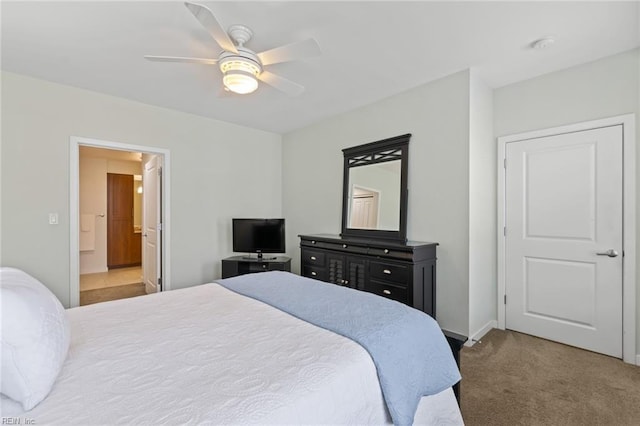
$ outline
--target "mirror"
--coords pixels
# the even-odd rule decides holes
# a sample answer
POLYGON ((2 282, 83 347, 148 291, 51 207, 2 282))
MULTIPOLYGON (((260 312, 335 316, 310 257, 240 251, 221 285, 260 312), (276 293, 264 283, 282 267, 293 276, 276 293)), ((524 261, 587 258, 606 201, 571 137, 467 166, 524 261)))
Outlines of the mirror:
POLYGON ((368 238, 387 239, 406 242, 407 175, 408 145, 411 134, 404 135, 350 148, 344 149, 343 211, 342 216, 342 236, 368 238))

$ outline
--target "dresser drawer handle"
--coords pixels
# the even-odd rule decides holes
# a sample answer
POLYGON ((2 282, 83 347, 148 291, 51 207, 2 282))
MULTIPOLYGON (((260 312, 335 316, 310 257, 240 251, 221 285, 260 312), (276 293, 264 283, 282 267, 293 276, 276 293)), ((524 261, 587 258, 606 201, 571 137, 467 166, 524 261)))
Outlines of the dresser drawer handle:
POLYGON ((314 261, 317 260, 315 256, 311 256, 310 259, 314 261))
POLYGON ((341 247, 346 248, 348 247, 347 244, 342 244, 344 245, 341 247))
POLYGON ((385 269, 384 268, 383 273, 386 274, 390 275, 391 273, 392 272, 388 269, 385 269))
POLYGON ((388 249, 384 249, 384 253, 387 254, 389 253, 389 250, 388 249))
POLYGON ((391 291, 386 289, 385 290, 384 288, 383 293, 387 295, 391 295, 391 291))
POLYGON ((312 271, 311 274, 312 276, 316 276, 318 274, 316 272, 312 271))

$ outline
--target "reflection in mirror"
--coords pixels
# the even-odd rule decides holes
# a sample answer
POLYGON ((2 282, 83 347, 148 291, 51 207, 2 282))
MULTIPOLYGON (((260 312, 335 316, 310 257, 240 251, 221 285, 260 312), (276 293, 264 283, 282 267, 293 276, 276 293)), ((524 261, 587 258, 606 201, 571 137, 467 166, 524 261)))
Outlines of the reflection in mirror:
POLYGON ((372 229, 398 231, 400 227, 400 210, 399 212, 401 185, 401 164, 400 160, 365 165, 351 168, 349 175, 349 223, 348 227, 355 229, 372 229))

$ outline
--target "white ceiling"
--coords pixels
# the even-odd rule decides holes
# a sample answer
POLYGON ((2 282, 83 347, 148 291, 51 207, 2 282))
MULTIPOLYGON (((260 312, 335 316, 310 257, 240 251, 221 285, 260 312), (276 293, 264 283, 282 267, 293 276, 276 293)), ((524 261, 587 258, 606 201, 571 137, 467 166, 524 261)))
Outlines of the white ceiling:
POLYGON ((304 85, 307 91, 293 99, 263 84, 251 95, 221 96, 221 75, 216 65, 148 62, 142 55, 170 55, 217 58, 220 49, 182 2, 13 2, 1 1, 2 69, 129 99, 279 133, 284 133, 406 90, 470 67, 476 68, 491 87, 497 87, 627 50, 640 46, 640 2, 456 2, 382 1, 332 2, 201 2, 212 10, 224 27, 239 23, 250 26, 255 36, 246 46, 257 52, 313 36, 324 53, 318 58, 269 66, 270 71, 304 85), (541 50, 530 49, 530 42, 550 34, 557 39, 552 48, 541 50))

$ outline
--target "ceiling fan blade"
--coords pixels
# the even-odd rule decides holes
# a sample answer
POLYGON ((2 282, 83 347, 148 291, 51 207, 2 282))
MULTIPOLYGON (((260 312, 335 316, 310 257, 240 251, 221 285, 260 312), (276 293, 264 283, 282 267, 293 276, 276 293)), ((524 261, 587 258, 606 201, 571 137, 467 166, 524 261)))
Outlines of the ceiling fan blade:
POLYGON ((217 64, 218 60, 217 59, 201 58, 185 57, 165 56, 161 56, 145 55, 144 58, 150 61, 165 62, 172 62, 193 63, 206 64, 210 65, 217 64))
POLYGON ((226 32, 217 20, 211 10, 205 6, 189 2, 185 2, 185 5, 189 10, 211 35, 220 47, 224 50, 236 53, 238 52, 236 47, 226 32))
POLYGON ((316 40, 312 38, 306 40, 292 43, 268 50, 257 54, 263 66, 278 63, 290 61, 310 57, 317 56, 321 54, 320 48, 316 40))
POLYGON ((291 96, 296 96, 300 94, 304 91, 304 86, 272 73, 264 71, 258 75, 258 79, 271 86, 291 96))

